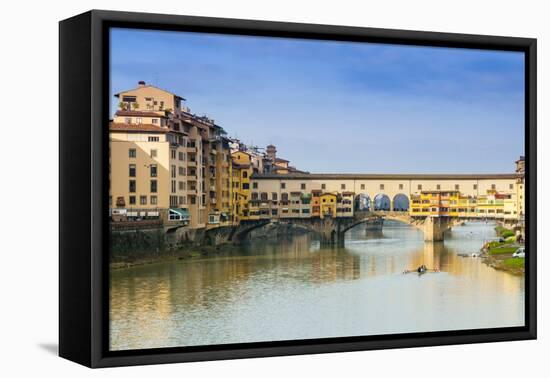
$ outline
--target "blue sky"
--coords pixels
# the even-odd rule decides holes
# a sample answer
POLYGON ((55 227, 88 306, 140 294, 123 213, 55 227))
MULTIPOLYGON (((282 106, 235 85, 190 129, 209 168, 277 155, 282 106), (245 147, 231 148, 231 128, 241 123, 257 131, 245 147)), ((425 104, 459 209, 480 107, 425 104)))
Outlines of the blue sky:
MULTIPOLYGON (((524 153, 524 53, 461 49, 235 36, 193 33, 112 29, 111 34, 111 94, 136 87, 139 79, 184 96, 193 113, 210 116, 232 136, 259 146, 275 143, 279 154, 300 169, 316 172, 380 173, 440 173, 513 172, 515 160, 524 153)), ((118 102, 112 97, 113 110, 118 102)))

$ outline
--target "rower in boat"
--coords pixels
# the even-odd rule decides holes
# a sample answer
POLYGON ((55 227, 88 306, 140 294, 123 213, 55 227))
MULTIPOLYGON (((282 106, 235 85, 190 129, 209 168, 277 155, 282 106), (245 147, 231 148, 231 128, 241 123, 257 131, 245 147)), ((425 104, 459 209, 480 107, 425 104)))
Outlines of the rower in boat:
POLYGON ((409 273, 417 272, 419 275, 430 272, 436 273, 441 271, 438 268, 430 269, 426 267, 427 266, 423 264, 414 270, 406 270, 403 272, 404 274, 409 273))

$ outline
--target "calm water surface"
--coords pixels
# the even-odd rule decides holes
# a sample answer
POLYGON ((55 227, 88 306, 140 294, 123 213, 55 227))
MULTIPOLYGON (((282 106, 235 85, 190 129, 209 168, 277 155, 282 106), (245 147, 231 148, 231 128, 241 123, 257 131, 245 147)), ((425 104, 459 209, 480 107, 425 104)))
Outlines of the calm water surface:
POLYGON ((495 237, 494 223, 470 223, 453 229, 444 243, 424 243, 420 232, 410 226, 387 222, 381 235, 369 235, 359 227, 348 232, 345 248, 320 248, 319 243, 307 235, 276 243, 258 242, 243 247, 237 255, 146 265, 112 272, 110 292, 110 342, 112 350, 283 340, 497 327, 524 326, 524 279, 486 266, 480 259, 459 257, 457 253, 470 253, 478 251, 484 241, 495 237), (403 270, 415 268, 421 264, 441 269, 441 273, 403 274, 403 270))

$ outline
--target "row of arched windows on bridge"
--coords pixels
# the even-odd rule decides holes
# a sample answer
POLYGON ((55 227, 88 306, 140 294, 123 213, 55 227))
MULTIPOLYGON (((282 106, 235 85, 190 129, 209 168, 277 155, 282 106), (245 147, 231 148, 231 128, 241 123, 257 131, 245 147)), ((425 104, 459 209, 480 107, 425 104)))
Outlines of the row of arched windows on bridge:
POLYGON ((408 211, 410 206, 410 202, 408 196, 404 194, 398 194, 394 196, 392 201, 388 195, 380 193, 375 196, 373 200, 371 200, 370 195, 361 193, 355 197, 355 210, 372 211, 408 211))

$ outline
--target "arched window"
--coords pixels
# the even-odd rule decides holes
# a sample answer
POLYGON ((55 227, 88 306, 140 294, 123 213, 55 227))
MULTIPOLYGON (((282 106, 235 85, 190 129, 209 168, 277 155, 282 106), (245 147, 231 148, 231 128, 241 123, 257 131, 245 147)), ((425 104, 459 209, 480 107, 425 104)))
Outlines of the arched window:
POLYGON ((408 211, 410 206, 409 198, 404 194, 400 193, 395 196, 393 200, 393 210, 396 211, 408 211))
POLYGON ((374 199, 374 210, 377 211, 389 211, 391 207, 391 202, 389 197, 385 194, 377 194, 374 199))

